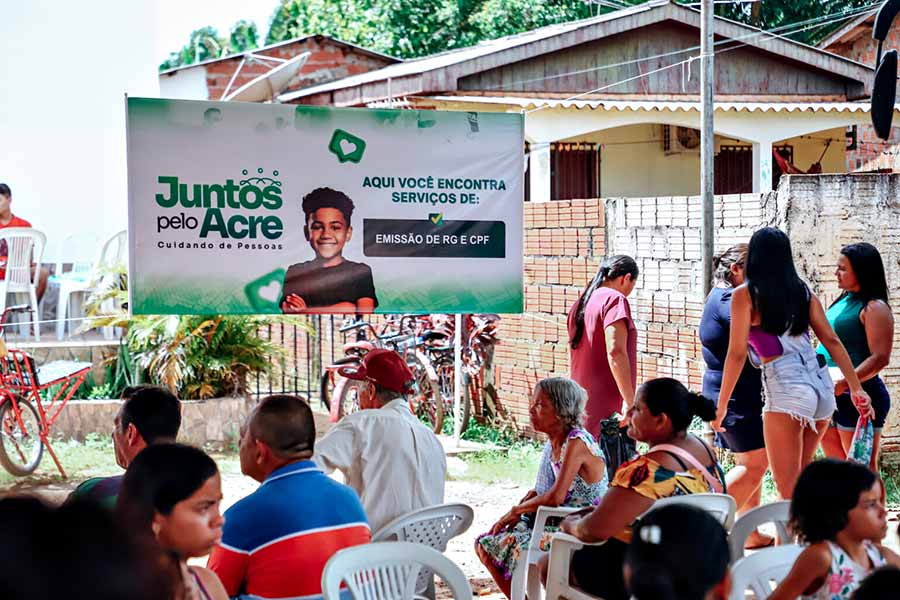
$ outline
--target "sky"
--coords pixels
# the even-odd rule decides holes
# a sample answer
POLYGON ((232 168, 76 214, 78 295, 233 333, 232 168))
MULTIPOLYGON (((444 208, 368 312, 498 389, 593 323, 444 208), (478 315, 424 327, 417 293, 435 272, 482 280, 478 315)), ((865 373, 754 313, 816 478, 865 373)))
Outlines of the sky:
POLYGON ((226 35, 234 23, 243 18, 256 23, 260 36, 260 44, 264 42, 269 20, 279 4, 281 0, 152 0, 157 4, 158 17, 157 34, 157 63, 163 62, 171 52, 179 50, 186 44, 192 31, 210 25, 216 28, 220 35, 226 35))

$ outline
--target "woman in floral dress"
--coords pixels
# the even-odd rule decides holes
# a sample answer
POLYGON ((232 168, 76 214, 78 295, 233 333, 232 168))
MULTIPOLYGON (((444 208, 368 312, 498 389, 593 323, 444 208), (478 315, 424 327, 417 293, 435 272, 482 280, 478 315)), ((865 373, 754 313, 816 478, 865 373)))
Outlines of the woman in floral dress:
MULTIPOLYGON (((549 437, 543 456, 538 485, 498 521, 489 532, 479 537, 476 543, 476 553, 502 591, 509 597, 512 577, 517 561, 523 558, 532 536, 532 516, 540 506, 592 507, 598 504, 607 487, 607 476, 602 451, 593 436, 582 427, 587 396, 583 388, 573 381, 565 378, 547 378, 536 384, 529 408, 532 427, 549 437), (550 481, 542 481, 541 473, 551 473, 550 481)), ((545 533, 546 538, 555 528, 549 528, 545 533)))

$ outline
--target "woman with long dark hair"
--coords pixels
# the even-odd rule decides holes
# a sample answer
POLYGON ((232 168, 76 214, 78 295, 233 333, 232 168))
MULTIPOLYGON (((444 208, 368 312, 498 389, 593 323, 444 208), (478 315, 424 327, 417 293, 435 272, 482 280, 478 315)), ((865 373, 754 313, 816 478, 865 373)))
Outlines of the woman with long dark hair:
MULTIPOLYGON (((843 292, 826 312, 826 317, 847 350, 862 386, 872 400, 874 436, 870 467, 876 474, 881 434, 890 405, 890 396, 878 373, 889 364, 894 334, 894 321, 890 306, 885 272, 881 255, 873 245, 866 243, 855 243, 844 247, 838 260, 836 272, 838 286, 843 292)), ((860 413, 851 401, 846 379, 838 379, 834 382, 837 407, 831 424, 821 443, 827 456, 842 459, 846 458, 860 413)), ((831 369, 837 366, 826 348, 820 346, 818 351, 831 369)))
POLYGON ((718 401, 717 417, 713 424, 714 430, 721 432, 731 396, 749 353, 753 362, 761 367, 765 402, 763 410, 764 434, 768 458, 779 495, 785 499, 791 498, 797 478, 804 467, 811 461, 835 408, 834 387, 827 369, 819 361, 810 341, 809 327, 828 350, 848 382, 853 403, 863 412, 871 413, 871 403, 856 374, 846 350, 828 322, 822 304, 796 273, 789 238, 777 228, 766 227, 753 234, 749 245, 745 283, 734 290, 732 302, 729 346, 718 401))
MULTIPOLYGON (((637 370, 636 358, 637 335, 627 298, 634 289, 639 272, 635 259, 624 255, 616 255, 603 260, 597 273, 570 309, 567 322, 570 341, 571 377, 588 392, 585 428, 600 440, 600 423, 618 411, 625 415, 634 402, 637 370)), ((627 424, 627 415, 622 424, 627 424)))
POLYGON ((147 547, 156 548, 162 563, 167 563, 176 584, 175 600, 227 600, 228 595, 215 573, 205 568, 187 565, 187 559, 206 556, 221 539, 224 520, 219 509, 222 496, 220 476, 215 462, 200 449, 180 444, 158 444, 150 446, 139 453, 126 470, 117 502, 117 515, 121 523, 138 539, 142 539, 147 547))
MULTIPOLYGON (((763 430, 762 410, 763 404, 760 371, 746 361, 730 398, 725 418, 722 423, 723 431, 716 434, 716 445, 732 451, 736 466, 729 471, 727 478, 729 493, 735 498, 739 515, 759 506, 763 479, 768 466, 763 430)), ((744 283, 748 249, 748 244, 737 244, 716 257, 714 277, 716 283, 707 298, 701 318, 699 332, 706 369, 703 378, 703 394, 708 398, 718 398, 729 341, 732 296, 735 288, 744 283)), ((773 538, 754 532, 747 538, 747 548, 753 549, 769 545, 774 542, 773 538)))

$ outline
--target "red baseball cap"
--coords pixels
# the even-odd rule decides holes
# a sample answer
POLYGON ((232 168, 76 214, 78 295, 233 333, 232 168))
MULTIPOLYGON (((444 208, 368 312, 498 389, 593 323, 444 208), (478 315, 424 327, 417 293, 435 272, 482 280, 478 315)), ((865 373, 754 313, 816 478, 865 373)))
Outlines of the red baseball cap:
POLYGON ((350 379, 368 381, 375 383, 385 388, 398 393, 406 393, 409 384, 414 380, 414 376, 406 362, 397 352, 385 349, 374 349, 367 353, 358 367, 340 367, 339 374, 350 379))

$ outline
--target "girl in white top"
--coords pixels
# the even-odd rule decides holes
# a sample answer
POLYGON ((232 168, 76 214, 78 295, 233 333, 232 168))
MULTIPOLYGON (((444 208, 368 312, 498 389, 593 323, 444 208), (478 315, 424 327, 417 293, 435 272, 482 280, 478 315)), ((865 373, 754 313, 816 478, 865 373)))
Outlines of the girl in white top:
POLYGON ((884 491, 881 481, 866 467, 850 462, 827 459, 811 463, 802 473, 797 482, 791 504, 791 523, 801 540, 809 545, 800 555, 788 575, 769 598, 773 600, 793 600, 800 598, 811 600, 849 600, 862 581, 872 570, 885 565, 900 566, 900 556, 880 544, 887 531, 886 512, 884 506, 884 491))

